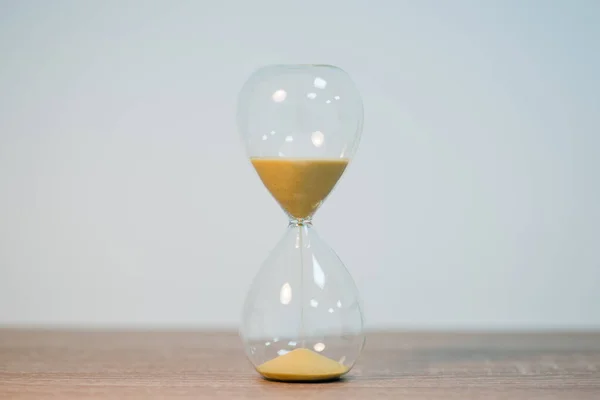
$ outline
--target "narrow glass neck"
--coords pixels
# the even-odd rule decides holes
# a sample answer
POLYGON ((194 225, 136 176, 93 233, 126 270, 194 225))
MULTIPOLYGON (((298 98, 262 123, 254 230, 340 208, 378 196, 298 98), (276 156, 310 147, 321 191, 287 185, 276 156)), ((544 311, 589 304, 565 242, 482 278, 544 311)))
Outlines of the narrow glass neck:
POLYGON ((290 219, 288 227, 308 226, 312 226, 312 220, 309 216, 309 218, 303 219, 290 219))

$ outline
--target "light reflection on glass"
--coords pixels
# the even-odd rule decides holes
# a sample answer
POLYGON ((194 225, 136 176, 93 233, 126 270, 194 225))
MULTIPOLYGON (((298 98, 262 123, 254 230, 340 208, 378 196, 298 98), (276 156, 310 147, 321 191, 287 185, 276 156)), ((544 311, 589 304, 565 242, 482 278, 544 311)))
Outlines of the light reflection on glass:
POLYGON ((315 87, 319 89, 323 89, 326 87, 327 83, 323 78, 318 77, 316 78, 315 79, 313 83, 315 87))
POLYGON ((313 264, 313 278, 315 283, 319 288, 323 289, 325 285, 325 275, 319 263, 313 254, 312 256, 313 264))
POLYGON ((286 98, 287 96, 287 92, 284 90, 280 89, 280 90, 275 91, 272 96, 273 101, 279 103, 283 102, 286 98))
POLYGON ((311 134, 311 140, 314 146, 316 147, 320 147, 323 145, 324 139, 324 134, 320 131, 316 131, 311 134))
POLYGON ((286 283, 282 285, 282 287, 280 291, 280 303, 284 305, 286 305, 290 303, 292 298, 292 289, 289 283, 286 282, 286 283))

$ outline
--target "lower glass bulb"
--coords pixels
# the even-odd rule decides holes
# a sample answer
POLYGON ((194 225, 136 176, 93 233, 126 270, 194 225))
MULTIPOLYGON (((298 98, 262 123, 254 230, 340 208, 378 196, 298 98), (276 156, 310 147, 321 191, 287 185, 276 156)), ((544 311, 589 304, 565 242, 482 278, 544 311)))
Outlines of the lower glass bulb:
POLYGON ((340 378, 352 368, 364 345, 363 318, 356 285, 341 261, 332 249, 321 240, 310 223, 299 224, 291 223, 284 236, 273 250, 253 281, 245 302, 240 332, 247 356, 261 375, 268 379, 284 381, 322 381, 340 378))

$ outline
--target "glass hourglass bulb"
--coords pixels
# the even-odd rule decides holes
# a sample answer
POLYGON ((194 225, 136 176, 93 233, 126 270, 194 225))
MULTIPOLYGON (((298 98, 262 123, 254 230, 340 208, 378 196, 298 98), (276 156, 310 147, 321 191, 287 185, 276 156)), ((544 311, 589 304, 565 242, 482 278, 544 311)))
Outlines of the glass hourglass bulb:
POLYGON ((251 161, 263 183, 290 219, 286 232, 262 266, 254 280, 245 301, 240 332, 247 356, 260 374, 269 379, 287 381, 321 381, 339 378, 352 368, 364 345, 363 318, 356 285, 336 253, 318 236, 312 225, 312 216, 333 189, 344 172, 357 147, 362 130, 363 110, 361 97, 348 75, 337 67, 322 65, 282 65, 261 68, 252 75, 241 90, 238 103, 238 126, 251 161))

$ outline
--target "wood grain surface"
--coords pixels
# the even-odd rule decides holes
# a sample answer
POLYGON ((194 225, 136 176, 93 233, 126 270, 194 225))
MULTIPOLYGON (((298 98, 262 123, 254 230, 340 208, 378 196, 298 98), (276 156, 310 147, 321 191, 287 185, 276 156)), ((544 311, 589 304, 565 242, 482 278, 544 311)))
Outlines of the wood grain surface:
POLYGON ((256 374, 246 359, 236 334, 210 332, 117 332, 29 331, 0 329, 0 399, 325 399, 571 399, 600 399, 600 333, 509 334, 375 333, 369 335, 363 356, 344 381, 321 384, 290 384, 265 381, 256 374))

